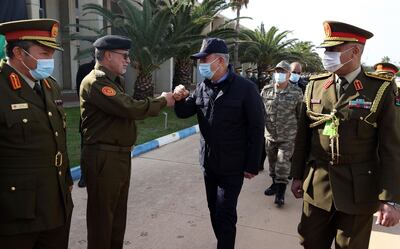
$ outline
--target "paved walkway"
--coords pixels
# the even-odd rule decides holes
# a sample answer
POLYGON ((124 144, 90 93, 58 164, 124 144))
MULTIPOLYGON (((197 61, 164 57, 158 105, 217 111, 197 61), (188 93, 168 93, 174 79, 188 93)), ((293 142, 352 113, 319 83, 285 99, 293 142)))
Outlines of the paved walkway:
MULTIPOLYGON (((195 135, 145 154, 132 160, 133 169, 128 208, 128 218, 124 249, 216 249, 216 241, 210 224, 202 175, 198 163, 198 152, 199 136, 195 135)), ((238 224, 236 249, 299 249, 296 227, 299 220, 301 209, 301 201, 294 199, 290 193, 286 194, 287 204, 281 209, 277 209, 273 204, 273 198, 268 198, 262 194, 266 186, 271 183, 265 171, 258 176, 251 180, 246 180, 240 196, 238 208, 238 224)), ((70 244, 70 249, 86 249, 86 224, 85 217, 87 196, 86 190, 75 187, 73 193, 75 205, 71 229, 70 244)), ((370 249, 400 249, 400 226, 388 229, 380 227, 374 225, 371 242, 370 249)))

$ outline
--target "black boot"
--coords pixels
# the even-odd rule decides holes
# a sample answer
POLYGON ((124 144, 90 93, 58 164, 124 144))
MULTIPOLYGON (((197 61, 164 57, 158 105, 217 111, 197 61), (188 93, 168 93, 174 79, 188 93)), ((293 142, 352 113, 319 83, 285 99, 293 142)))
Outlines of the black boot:
POLYGON ((82 188, 86 187, 87 183, 86 185, 86 181, 85 178, 82 174, 81 177, 78 183, 78 187, 82 188))
POLYGON ((273 182, 270 186, 271 187, 269 187, 265 190, 264 194, 268 196, 271 196, 276 194, 276 185, 275 180, 276 179, 272 178, 273 182))
POLYGON ((284 183, 276 183, 276 191, 275 202, 273 203, 277 204, 278 207, 280 207, 284 205, 285 194, 286 188, 286 184, 284 183))

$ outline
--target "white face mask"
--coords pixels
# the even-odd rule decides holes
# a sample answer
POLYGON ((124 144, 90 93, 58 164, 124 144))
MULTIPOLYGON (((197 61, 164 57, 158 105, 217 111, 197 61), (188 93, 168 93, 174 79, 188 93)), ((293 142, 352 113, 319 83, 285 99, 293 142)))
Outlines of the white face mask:
POLYGON ((286 80, 286 74, 284 73, 274 73, 274 81, 279 84, 281 84, 285 82, 286 80))
POLYGON ((349 63, 352 59, 342 64, 340 58, 342 54, 347 52, 354 48, 353 47, 341 52, 334 52, 326 51, 324 52, 324 56, 322 60, 323 67, 329 72, 335 72, 345 65, 345 64, 349 63))

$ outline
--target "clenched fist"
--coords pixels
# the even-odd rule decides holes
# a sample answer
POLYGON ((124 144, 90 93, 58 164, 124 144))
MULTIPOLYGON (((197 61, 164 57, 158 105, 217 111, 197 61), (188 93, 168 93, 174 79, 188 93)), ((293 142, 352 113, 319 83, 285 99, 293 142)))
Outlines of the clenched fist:
POLYGON ((183 85, 179 85, 175 87, 173 94, 174 99, 177 101, 179 101, 186 98, 189 94, 189 92, 183 85))

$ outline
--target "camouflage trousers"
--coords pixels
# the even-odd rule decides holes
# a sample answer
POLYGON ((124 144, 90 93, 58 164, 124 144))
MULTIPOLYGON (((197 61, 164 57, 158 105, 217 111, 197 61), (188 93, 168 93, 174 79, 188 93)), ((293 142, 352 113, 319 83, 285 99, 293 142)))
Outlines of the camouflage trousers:
POLYGON ((289 181, 291 162, 290 160, 292 156, 294 147, 294 141, 289 141, 275 142, 267 139, 266 144, 266 150, 269 164, 269 168, 270 176, 275 179, 275 183, 283 183, 287 184, 289 181))

